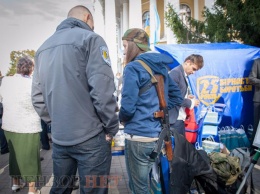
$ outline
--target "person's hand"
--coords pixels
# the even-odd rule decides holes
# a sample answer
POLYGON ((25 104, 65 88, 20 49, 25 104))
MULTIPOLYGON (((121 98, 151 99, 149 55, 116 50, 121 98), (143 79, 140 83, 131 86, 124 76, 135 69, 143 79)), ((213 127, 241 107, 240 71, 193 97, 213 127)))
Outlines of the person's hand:
POLYGON ((195 99, 195 105, 196 107, 199 106, 200 102, 198 99, 195 99))
POLYGON ((106 138, 105 136, 107 142, 112 142, 113 138, 113 136, 109 134, 106 134, 106 138))
POLYGON ((119 112, 120 110, 119 105, 118 107, 118 103, 116 107, 116 112, 119 112))
POLYGON ((188 99, 194 99, 194 95, 190 94, 188 95, 188 99))

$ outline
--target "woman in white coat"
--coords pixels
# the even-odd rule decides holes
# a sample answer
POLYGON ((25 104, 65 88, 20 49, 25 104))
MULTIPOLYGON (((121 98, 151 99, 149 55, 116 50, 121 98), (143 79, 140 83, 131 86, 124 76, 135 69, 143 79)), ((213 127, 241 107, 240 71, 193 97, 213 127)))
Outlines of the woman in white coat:
POLYGON ((17 67, 17 73, 13 76, 3 77, 2 84, 0 90, 0 95, 2 100, 4 112, 2 122, 2 127, 5 133, 9 148, 10 153, 9 158, 9 173, 13 180, 12 190, 16 191, 24 187, 25 184, 20 184, 20 177, 26 182, 28 182, 29 190, 28 194, 38 194, 41 192, 35 188, 35 183, 37 179, 41 174, 40 157, 40 134, 41 130, 40 119, 38 115, 35 111, 31 99, 31 88, 32 82, 31 75, 33 71, 34 65, 33 61, 28 57, 23 57, 18 60, 17 67))

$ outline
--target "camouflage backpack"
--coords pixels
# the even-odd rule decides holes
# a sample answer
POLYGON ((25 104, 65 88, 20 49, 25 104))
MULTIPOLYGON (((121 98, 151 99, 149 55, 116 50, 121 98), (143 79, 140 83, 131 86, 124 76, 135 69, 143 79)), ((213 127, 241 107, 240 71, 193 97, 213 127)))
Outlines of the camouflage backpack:
POLYGON ((218 152, 213 152, 209 154, 209 155, 212 167, 217 174, 219 179, 224 182, 227 184, 225 185, 230 185, 234 183, 237 179, 240 173, 241 173, 241 169, 238 157, 234 157, 218 152))

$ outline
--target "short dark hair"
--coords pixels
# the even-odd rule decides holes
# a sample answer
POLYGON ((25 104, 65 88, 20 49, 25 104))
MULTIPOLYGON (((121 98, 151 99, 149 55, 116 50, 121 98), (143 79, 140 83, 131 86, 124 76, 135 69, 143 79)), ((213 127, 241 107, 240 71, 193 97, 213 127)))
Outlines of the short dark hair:
POLYGON ((70 17, 74 17, 78 15, 79 14, 81 14, 85 12, 89 13, 93 19, 93 16, 89 9, 86 7, 82 5, 78 5, 70 9, 70 11, 69 11, 67 16, 68 18, 70 17))
POLYGON ((200 69, 204 66, 204 61, 202 56, 197 54, 193 54, 191 55, 190 55, 186 58, 184 62, 188 61, 189 60, 194 63, 194 64, 198 66, 199 70, 200 69))
POLYGON ((27 56, 24 56, 20 58, 17 63, 17 72, 18 74, 27 75, 29 76, 31 74, 33 70, 34 64, 33 60, 27 56))

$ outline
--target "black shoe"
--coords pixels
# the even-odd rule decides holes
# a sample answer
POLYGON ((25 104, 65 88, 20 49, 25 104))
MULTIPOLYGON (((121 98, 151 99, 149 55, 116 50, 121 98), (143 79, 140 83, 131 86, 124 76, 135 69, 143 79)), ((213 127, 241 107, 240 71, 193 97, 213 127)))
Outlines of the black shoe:
POLYGON ((9 149, 7 147, 7 149, 2 151, 1 149, 1 155, 3 155, 7 153, 9 153, 9 149))
POLYGON ((50 146, 48 147, 42 147, 43 150, 50 150, 50 146))
POLYGON ((42 157, 40 157, 40 161, 43 161, 45 159, 42 157))

